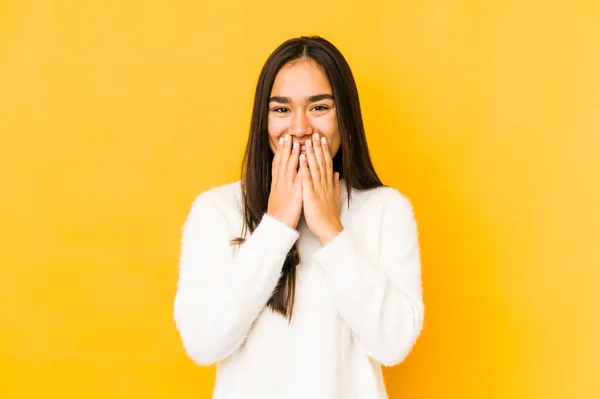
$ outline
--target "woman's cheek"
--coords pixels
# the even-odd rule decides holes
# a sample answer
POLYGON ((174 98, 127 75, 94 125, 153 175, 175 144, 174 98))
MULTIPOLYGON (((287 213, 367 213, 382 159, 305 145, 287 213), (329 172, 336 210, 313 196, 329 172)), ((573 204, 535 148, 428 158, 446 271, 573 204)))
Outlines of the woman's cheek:
POLYGON ((335 123, 322 123, 317 126, 316 131, 317 131, 326 137, 329 142, 333 142, 337 140, 339 138, 336 138, 337 135, 335 123))
POLYGON ((274 141, 276 141, 275 139, 279 136, 286 130, 286 122, 281 120, 269 120, 268 124, 268 128, 269 134, 274 141))

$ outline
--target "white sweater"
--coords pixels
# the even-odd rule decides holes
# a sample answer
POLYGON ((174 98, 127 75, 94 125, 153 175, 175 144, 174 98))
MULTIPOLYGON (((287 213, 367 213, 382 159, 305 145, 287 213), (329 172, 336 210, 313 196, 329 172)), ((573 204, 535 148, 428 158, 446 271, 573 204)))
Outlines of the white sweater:
POLYGON ((424 308, 422 297, 420 256, 415 218, 410 201, 395 189, 383 187, 362 191, 353 190, 348 208, 346 188, 342 180, 341 220, 345 230, 323 248, 302 219, 296 230, 265 214, 254 232, 237 251, 230 244, 230 240, 240 235, 242 222, 240 181, 205 191, 195 199, 183 228, 178 287, 174 303, 174 318, 186 352, 196 363, 206 365, 218 363, 213 399, 372 399, 387 398, 381 368, 398 364, 408 355, 423 328, 424 308), (297 268, 295 304, 291 322, 278 313, 273 313, 266 305, 278 281, 286 255, 298 239, 301 261, 297 268))

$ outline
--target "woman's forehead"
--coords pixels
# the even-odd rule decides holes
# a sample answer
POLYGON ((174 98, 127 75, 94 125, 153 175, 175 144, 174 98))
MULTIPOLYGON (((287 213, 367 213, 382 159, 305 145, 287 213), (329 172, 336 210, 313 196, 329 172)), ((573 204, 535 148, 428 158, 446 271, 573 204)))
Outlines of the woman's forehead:
POLYGON ((300 100, 312 95, 325 94, 331 94, 331 89, 330 84, 326 75, 321 68, 317 67, 314 62, 308 62, 299 62, 283 67, 278 73, 274 82, 271 94, 273 96, 285 96, 300 100))

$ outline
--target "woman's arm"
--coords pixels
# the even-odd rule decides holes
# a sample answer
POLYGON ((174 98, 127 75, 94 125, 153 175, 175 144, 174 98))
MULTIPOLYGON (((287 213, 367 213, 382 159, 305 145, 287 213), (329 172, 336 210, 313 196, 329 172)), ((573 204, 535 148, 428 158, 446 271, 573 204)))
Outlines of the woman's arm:
POLYGON ((422 300, 421 267, 417 228, 412 207, 409 201, 396 190, 390 190, 391 194, 383 209, 377 216, 382 218, 380 231, 374 232, 375 236, 368 236, 367 240, 379 240, 378 261, 367 257, 367 253, 361 249, 371 244, 366 242, 357 243, 349 231, 344 230, 314 256, 324 272, 336 307, 351 329, 355 340, 359 342, 370 357, 387 366, 398 364, 408 355, 423 327, 424 315, 424 305, 422 300))
POLYGON ((194 202, 183 228, 177 292, 174 302, 174 318, 186 352, 196 363, 209 365, 223 359, 235 351, 244 340, 253 322, 269 300, 277 284, 287 254, 298 237, 298 232, 266 214, 251 236, 235 252, 230 243, 232 236, 225 217, 208 192, 200 195, 194 202))

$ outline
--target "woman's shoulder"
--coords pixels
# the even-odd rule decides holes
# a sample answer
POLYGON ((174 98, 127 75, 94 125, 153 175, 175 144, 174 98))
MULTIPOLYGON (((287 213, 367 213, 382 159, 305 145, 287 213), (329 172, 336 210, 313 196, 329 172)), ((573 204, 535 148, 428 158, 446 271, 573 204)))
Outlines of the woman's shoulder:
POLYGON ((351 201, 358 209, 370 211, 380 210, 384 213, 391 212, 404 212, 413 213, 413 207, 412 202, 410 199, 404 192, 397 188, 390 186, 385 185, 375 188, 363 190, 352 190, 351 196, 351 201))
POLYGON ((239 213, 241 208, 241 180, 223 184, 205 189, 196 194, 193 203, 193 207, 213 207, 226 214, 235 213, 239 213))
POLYGON ((411 202, 408 196, 398 188, 386 185, 364 190, 352 190, 352 197, 355 197, 361 201, 376 202, 383 204, 393 205, 410 203, 411 202))

